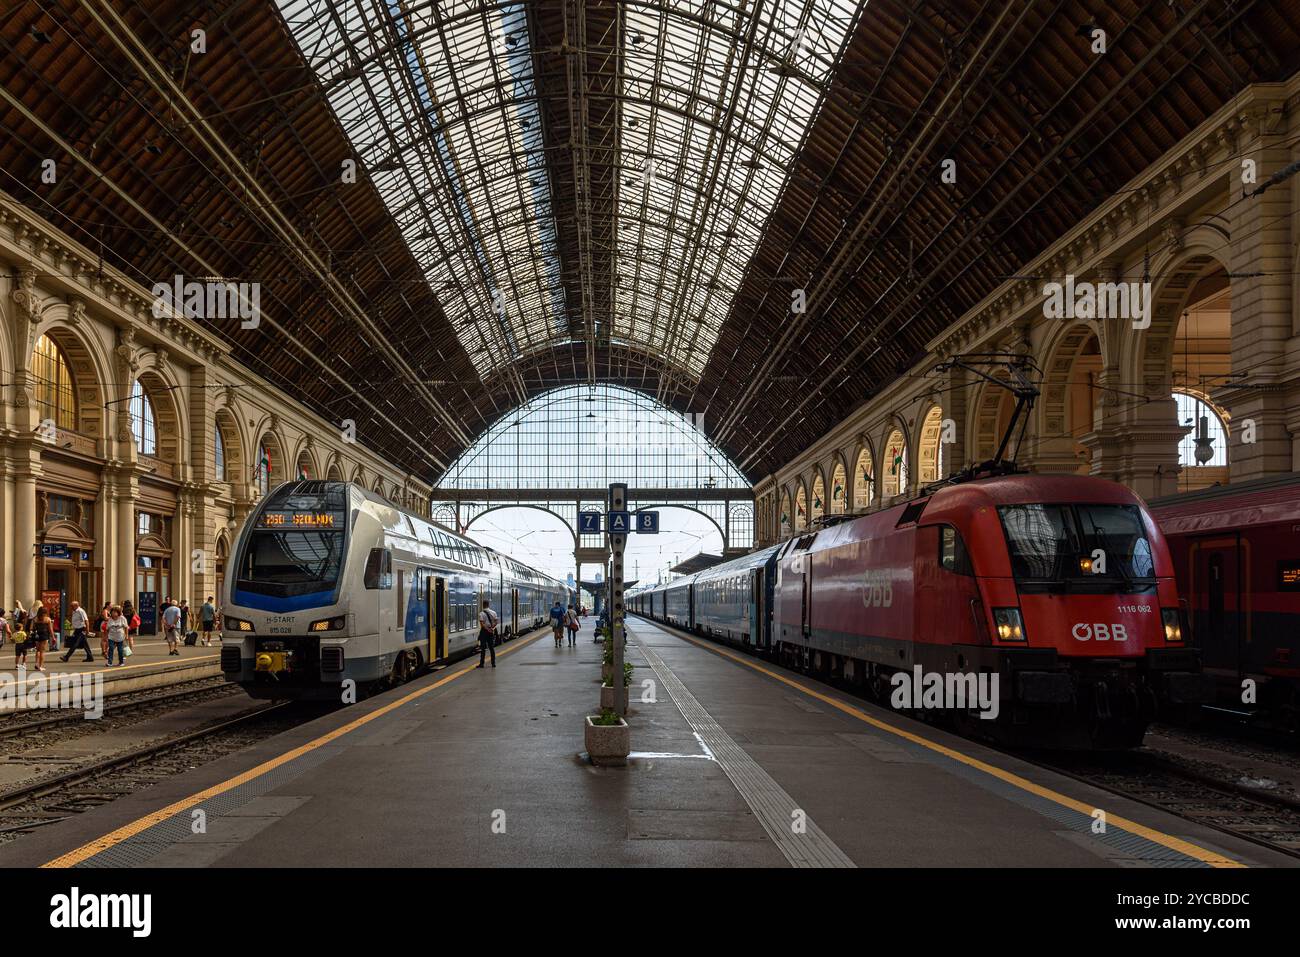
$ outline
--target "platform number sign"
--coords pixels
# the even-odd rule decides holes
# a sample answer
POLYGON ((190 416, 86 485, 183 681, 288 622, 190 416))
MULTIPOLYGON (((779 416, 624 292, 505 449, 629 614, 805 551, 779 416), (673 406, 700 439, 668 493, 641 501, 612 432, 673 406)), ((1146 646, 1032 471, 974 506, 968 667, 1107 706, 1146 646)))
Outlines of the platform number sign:
POLYGON ((579 529, 581 534, 599 534, 601 531, 601 513, 597 511, 584 511, 579 513, 579 529))
POLYGON ((623 534, 628 532, 631 524, 630 515, 629 511, 619 510, 612 510, 607 513, 608 532, 611 534, 623 534))
POLYGON ((640 533, 658 534, 659 529, 659 513, 654 511, 640 511, 636 513, 636 525, 635 532, 640 533))

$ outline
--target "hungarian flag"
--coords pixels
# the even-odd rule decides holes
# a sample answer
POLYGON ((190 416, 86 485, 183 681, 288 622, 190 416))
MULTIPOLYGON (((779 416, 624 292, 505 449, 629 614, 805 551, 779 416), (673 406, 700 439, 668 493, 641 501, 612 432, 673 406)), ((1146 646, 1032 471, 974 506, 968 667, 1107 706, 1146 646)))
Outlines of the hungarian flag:
POLYGON ((833 500, 838 500, 841 498, 843 491, 843 487, 837 481, 833 488, 833 500))
POLYGON ((268 453, 264 446, 261 449, 261 458, 258 464, 258 472, 264 475, 269 479, 271 468, 271 461, 268 453))
POLYGON ((305 480, 309 479, 308 469, 303 465, 299 464, 298 477, 301 480, 305 480))
POLYGON ((901 450, 896 448, 891 450, 892 461, 891 474, 895 475, 899 474, 899 470, 903 457, 901 450))

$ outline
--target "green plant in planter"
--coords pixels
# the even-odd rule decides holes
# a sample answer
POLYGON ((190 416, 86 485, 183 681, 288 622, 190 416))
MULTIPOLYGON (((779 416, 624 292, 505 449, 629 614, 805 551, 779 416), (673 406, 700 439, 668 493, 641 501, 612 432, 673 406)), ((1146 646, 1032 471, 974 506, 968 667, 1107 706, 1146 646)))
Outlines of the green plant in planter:
POLYGON ((629 687, 632 681, 632 676, 634 667, 631 663, 625 662, 624 665, 624 686, 629 687))
POLYGON ((608 666, 613 664, 614 650, 613 646, 607 644, 603 652, 603 664, 608 666))
POLYGON ((592 717, 592 724, 599 726, 615 726, 619 725, 621 719, 612 709, 606 708, 601 711, 600 715, 592 717))

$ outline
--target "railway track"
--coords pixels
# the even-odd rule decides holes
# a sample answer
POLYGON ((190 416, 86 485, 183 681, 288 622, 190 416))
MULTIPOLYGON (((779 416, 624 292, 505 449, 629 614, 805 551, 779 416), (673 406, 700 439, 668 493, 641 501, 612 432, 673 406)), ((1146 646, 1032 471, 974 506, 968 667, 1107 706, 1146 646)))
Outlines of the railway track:
POLYGON ((320 708, 305 708, 294 702, 274 702, 224 720, 163 740, 152 742, 51 775, 0 792, 0 842, 14 839, 20 834, 84 812, 147 787, 164 778, 217 759, 286 730, 319 714, 320 708))
POLYGON ((1016 755, 1060 774, 1300 860, 1300 800, 1255 789, 1186 766, 1166 756, 1136 750, 1132 752, 1050 755, 1020 753, 1016 755))
MULTIPOLYGON (((103 719, 111 718, 115 719, 150 712, 157 706, 179 701, 198 701, 231 696, 243 692, 239 687, 219 676, 199 679, 168 686, 165 690, 130 692, 105 700, 103 719)), ((34 718, 25 718, 15 714, 0 718, 0 742, 23 738, 34 733, 66 725, 85 726, 90 730, 97 730, 96 722, 86 719, 82 710, 68 709, 34 718)))

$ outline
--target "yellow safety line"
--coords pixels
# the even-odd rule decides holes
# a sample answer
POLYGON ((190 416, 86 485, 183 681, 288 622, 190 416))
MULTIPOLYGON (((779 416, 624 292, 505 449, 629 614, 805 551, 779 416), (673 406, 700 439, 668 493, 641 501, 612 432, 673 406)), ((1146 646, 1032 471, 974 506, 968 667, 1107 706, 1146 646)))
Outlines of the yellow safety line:
MULTIPOLYGON (((128 839, 182 811, 258 778, 283 765, 315 750, 414 700, 443 686, 478 667, 472 664, 442 678, 428 686, 414 691, 325 734, 223 782, 175 802, 43 864, 42 868, 72 867, 128 839)), ((550 632, 545 631, 499 651, 497 657, 503 657, 529 645, 550 632)))
MULTIPOLYGON (((721 647, 700 641, 676 630, 658 626, 680 638, 705 650, 735 661, 823 702, 876 728, 897 736, 999 779, 1020 789, 1091 817, 1096 808, 1010 772, 873 717, 862 710, 800 683, 745 657, 721 647)), ((1106 812, 1106 822, 1217 868, 1244 868, 1245 864, 1117 815, 1106 812)))

